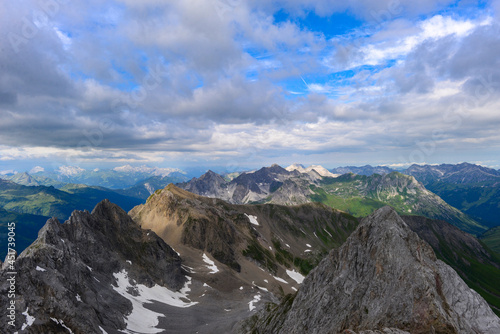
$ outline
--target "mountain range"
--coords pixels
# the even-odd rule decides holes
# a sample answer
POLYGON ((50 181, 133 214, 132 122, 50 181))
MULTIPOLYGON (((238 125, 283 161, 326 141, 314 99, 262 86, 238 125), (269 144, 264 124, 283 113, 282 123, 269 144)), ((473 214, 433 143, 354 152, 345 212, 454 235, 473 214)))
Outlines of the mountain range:
POLYGON ((35 185, 53 186, 60 189, 65 183, 84 184, 90 186, 98 186, 113 189, 124 189, 134 186, 138 183, 152 177, 169 178, 169 182, 181 182, 186 180, 185 172, 181 170, 173 168, 163 168, 143 166, 135 167, 128 165, 109 169, 99 169, 87 170, 80 167, 72 166, 62 166, 53 171, 46 171, 43 167, 38 167, 29 172, 4 175, 0 177, 27 186, 35 185))
POLYGON ((470 233, 479 234, 487 230, 487 228, 448 204, 438 196, 428 190, 413 177, 396 172, 382 175, 374 174, 367 176, 349 173, 336 177, 321 176, 314 168, 302 173, 294 166, 285 169, 276 164, 253 172, 244 172, 230 181, 226 180, 222 176, 210 171, 200 177, 177 185, 182 188, 199 195, 223 199, 232 203, 242 204, 249 203, 272 203, 289 205, 312 202, 321 202, 359 217, 368 215, 375 210, 388 204, 394 207, 400 214, 416 214, 436 219, 443 219, 470 233))
MULTIPOLYGON (((19 255, 15 263, 17 273, 15 303, 18 310, 14 325, 22 333, 237 333, 300 333, 354 331, 391 329, 392 333, 417 332, 456 333, 495 333, 500 327, 500 321, 481 296, 466 285, 467 280, 472 282, 481 270, 491 270, 495 279, 500 263, 473 237, 444 222, 418 217, 404 217, 408 224, 391 208, 385 206, 362 220, 319 203, 284 206, 276 204, 241 205, 193 194, 172 185, 152 194, 145 203, 134 208, 128 213, 105 199, 91 211, 74 211, 64 224, 50 218, 40 231, 37 240, 19 255), (437 259, 443 257, 455 267, 470 264, 468 277, 437 259), (456 257, 445 249, 460 250, 456 257), (483 263, 485 267, 474 266, 474 261, 483 263)), ((0 299, 3 306, 8 304, 10 262, 6 260, 0 271, 0 299)), ((8 322, 1 322, 0 331, 10 333, 8 322)), ((482 294, 490 298, 493 291, 482 290, 482 294)), ((486 276, 486 284, 493 285, 491 278, 486 276)))
POLYGON ((428 189, 437 194, 447 202, 475 219, 485 226, 492 227, 500 225, 500 171, 493 169, 467 163, 455 165, 444 164, 440 165, 414 165, 407 169, 404 173, 412 175, 424 184, 428 189))
POLYGON ((370 165, 366 165, 358 167, 356 166, 351 166, 339 167, 329 170, 333 173, 342 175, 343 174, 352 173, 360 175, 370 176, 374 174, 384 175, 396 171, 396 170, 386 166, 376 166, 374 167, 370 165))
MULTIPOLYGON (((413 179, 382 166, 373 167, 368 166, 361 167, 368 176, 351 174, 335 175, 323 167, 316 165, 307 167, 297 164, 284 168, 276 165, 249 172, 238 172, 220 175, 210 171, 199 177, 177 185, 199 195, 223 199, 234 204, 253 203, 272 203, 290 205, 317 201, 359 217, 363 217, 388 204, 404 215, 415 214, 448 221, 469 232, 479 235, 489 227, 498 226, 500 213, 500 187, 497 181, 498 171, 475 165, 463 163, 458 165, 422 166, 415 165, 401 172, 411 174, 427 183, 418 183, 413 179)), ((107 198, 128 210, 132 207, 145 201, 155 191, 185 178, 179 170, 148 167, 123 166, 112 170, 95 170, 90 173, 80 168, 72 167, 61 168, 58 173, 67 177, 87 174, 102 177, 99 182, 120 184, 120 180, 127 179, 127 185, 139 180, 133 186, 122 189, 111 189, 98 186, 90 186, 65 183, 42 175, 45 171, 40 168, 31 171, 35 174, 21 173, 3 177, 19 184, 30 186, 22 191, 12 192, 12 184, 0 183, 0 204, 6 211, 0 212, 0 219, 17 215, 19 224, 32 225, 33 219, 21 214, 39 215, 38 226, 49 216, 56 216, 64 220, 74 208, 90 210, 100 200, 107 198), (112 179, 106 177, 117 174, 121 177, 112 179)), ((498 249, 498 241, 493 230, 483 240, 494 249, 498 249)), ((23 231, 24 246, 34 240, 34 234, 23 231)), ((6 253, 2 248, 0 257, 6 253)))

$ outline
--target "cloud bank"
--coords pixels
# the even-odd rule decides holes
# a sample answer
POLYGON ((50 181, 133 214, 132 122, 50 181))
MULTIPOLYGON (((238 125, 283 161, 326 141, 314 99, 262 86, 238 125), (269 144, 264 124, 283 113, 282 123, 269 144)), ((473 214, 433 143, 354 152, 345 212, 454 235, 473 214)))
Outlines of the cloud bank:
POLYGON ((33 167, 42 159, 68 164, 135 163, 174 165, 208 163, 233 165, 238 163, 259 165, 274 161, 288 163, 297 160, 335 165, 346 163, 395 163, 485 160, 495 164, 499 146, 500 32, 497 4, 444 1, 354 1, 334 2, 321 0, 287 1, 202 0, 194 1, 80 1, 47 0, 0 3, 0 162, 33 161, 33 167))

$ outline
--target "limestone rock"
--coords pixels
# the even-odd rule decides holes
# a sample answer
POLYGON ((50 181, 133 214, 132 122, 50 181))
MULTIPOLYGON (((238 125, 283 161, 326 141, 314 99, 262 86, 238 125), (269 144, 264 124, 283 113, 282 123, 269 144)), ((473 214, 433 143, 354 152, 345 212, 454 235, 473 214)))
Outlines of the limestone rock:
POLYGON ((500 333, 500 320, 491 310, 486 302, 474 291, 469 288, 452 268, 437 259, 431 247, 417 236, 397 214, 391 207, 383 207, 363 220, 341 248, 333 250, 306 278, 291 305, 287 307, 280 305, 264 317, 263 321, 257 321, 253 329, 260 333, 341 333, 346 330, 362 333, 399 333, 403 331, 414 333, 500 333))

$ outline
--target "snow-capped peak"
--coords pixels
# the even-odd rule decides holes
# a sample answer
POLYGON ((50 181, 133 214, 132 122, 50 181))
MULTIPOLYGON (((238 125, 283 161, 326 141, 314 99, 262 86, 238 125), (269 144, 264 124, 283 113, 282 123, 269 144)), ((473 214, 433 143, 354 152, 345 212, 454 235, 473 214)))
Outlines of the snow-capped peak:
POLYGON ((65 176, 70 176, 75 175, 81 173, 85 171, 85 169, 75 166, 60 166, 57 170, 58 173, 65 176))
POLYGON ((312 165, 306 168, 301 164, 295 163, 286 168, 286 170, 291 171, 297 170, 301 173, 309 173, 313 171, 313 170, 320 175, 326 177, 336 177, 340 175, 338 174, 334 174, 327 170, 327 169, 320 165, 312 165))
POLYGON ((312 165, 307 168, 308 171, 314 170, 319 174, 322 176, 331 177, 336 177, 340 175, 338 174, 334 174, 329 171, 324 167, 320 165, 312 165))
POLYGON ((130 165, 123 165, 125 166, 116 167, 112 170, 119 172, 123 172, 128 173, 132 172, 143 173, 148 173, 152 174, 156 176, 167 176, 175 172, 177 172, 185 174, 186 173, 181 170, 176 168, 167 168, 151 167, 144 165, 136 167, 134 167, 130 165))
POLYGON ((305 171, 305 169, 304 165, 296 163, 293 164, 285 168, 286 170, 291 172, 292 171, 297 170, 302 173, 306 172, 305 171))

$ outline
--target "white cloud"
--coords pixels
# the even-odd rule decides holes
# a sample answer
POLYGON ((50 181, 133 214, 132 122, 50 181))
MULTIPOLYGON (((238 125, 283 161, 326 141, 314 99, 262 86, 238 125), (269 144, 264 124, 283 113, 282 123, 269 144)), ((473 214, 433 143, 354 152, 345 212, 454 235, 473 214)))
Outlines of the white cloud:
MULTIPOLYGON (((492 20, 491 17, 475 21, 464 19, 461 20, 450 17, 444 17, 441 15, 437 15, 421 22, 418 29, 415 33, 408 35, 388 34, 387 31, 382 31, 375 34, 366 40, 366 45, 361 46, 359 51, 362 55, 362 59, 349 64, 349 69, 363 65, 377 65, 382 64, 389 60, 399 59, 407 55, 419 45, 427 40, 436 40, 450 35, 454 35, 458 37, 465 37, 477 27, 491 24, 492 20), (387 39, 379 39, 379 34, 383 36, 391 36, 387 39)), ((398 24, 393 27, 397 29, 400 27, 398 24)), ((389 29, 393 26, 389 25, 389 29)))
MULTIPOLYGON (((414 149, 417 141, 429 138, 433 131, 444 129, 446 136, 435 141, 443 149, 453 147, 498 146, 494 133, 498 123, 500 68, 498 57, 500 51, 499 26, 486 10, 468 18, 449 10, 440 15, 424 16, 445 6, 449 1, 399 1, 400 8, 391 13, 391 1, 332 2, 323 0, 277 2, 232 0, 167 2, 156 0, 138 1, 124 0, 118 6, 115 2, 93 1, 60 7, 59 12, 25 45, 22 53, 16 54, 9 47, 0 56, 0 94, 0 160, 5 162, 34 159, 53 159, 68 166, 88 161, 145 164, 176 160, 216 159, 221 160, 257 154, 270 157, 293 154, 316 155, 345 152, 402 151, 414 149), (331 54, 336 45, 326 41, 321 27, 304 27, 300 23, 309 9, 321 16, 348 11, 366 24, 336 38, 337 44, 345 46, 345 54, 331 54), (459 98, 472 100, 458 126, 456 117, 443 118, 450 106, 464 107, 459 98), (291 19, 276 24, 273 14, 281 8, 291 19), (346 69, 355 69, 350 73, 335 73, 346 69), (304 86, 300 81, 301 77, 308 78, 304 86), (377 16, 388 19, 377 23, 377 16)), ((10 2, 0 4, 1 31, 14 31, 23 17, 38 5, 32 1, 21 7, 10 2)), ((2 34, 0 44, 9 45, 2 34)))
POLYGON ((32 168, 29 172, 30 174, 34 174, 36 173, 45 171, 46 170, 42 167, 40 166, 36 166, 32 168))

